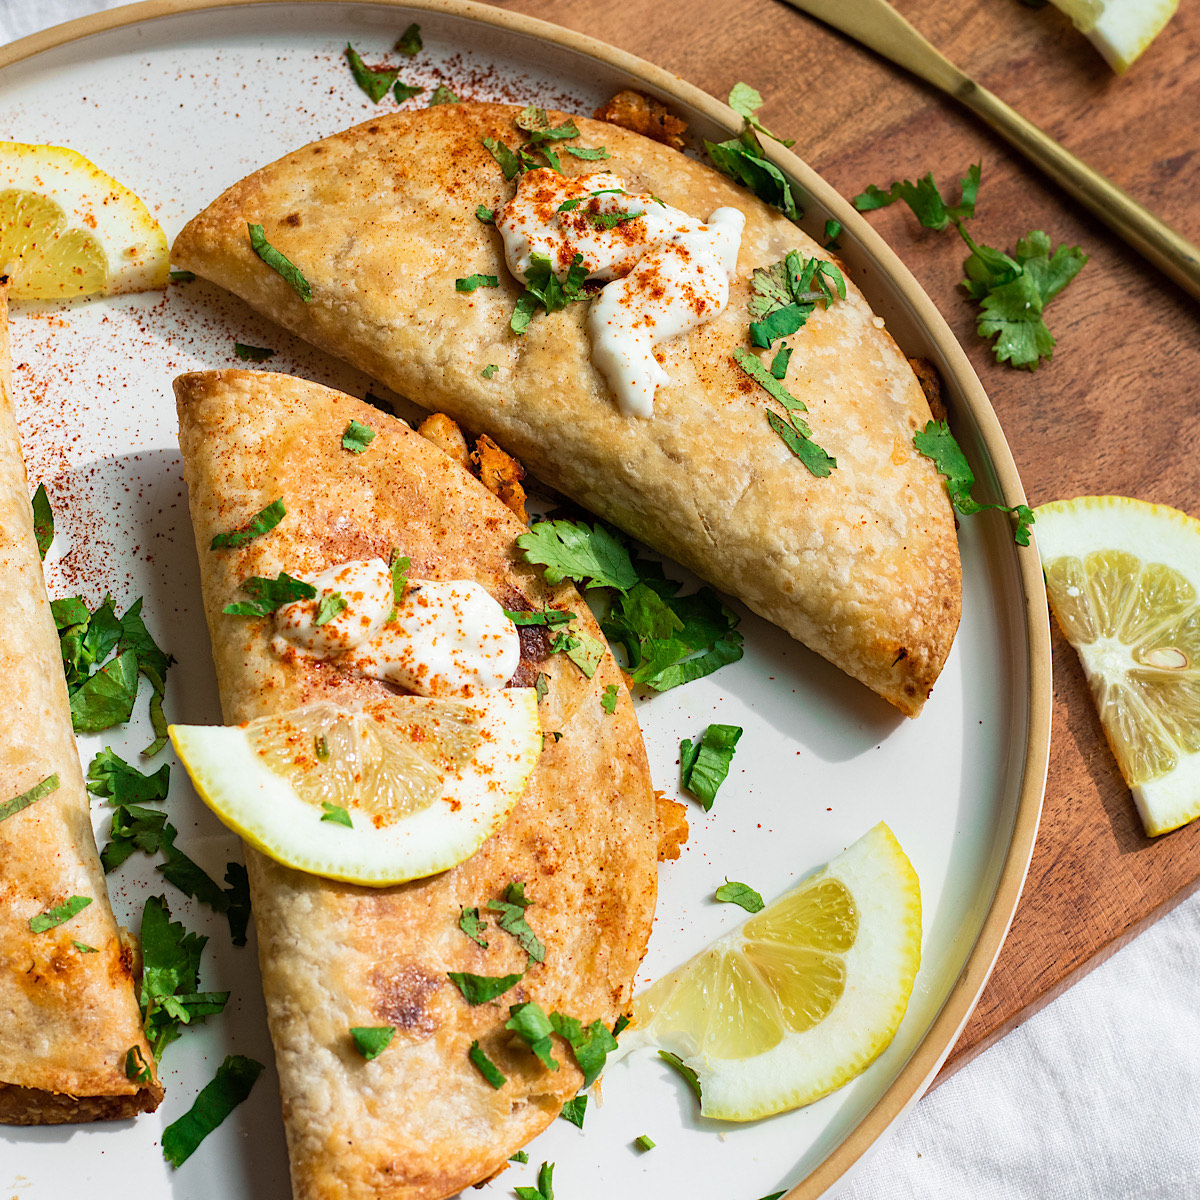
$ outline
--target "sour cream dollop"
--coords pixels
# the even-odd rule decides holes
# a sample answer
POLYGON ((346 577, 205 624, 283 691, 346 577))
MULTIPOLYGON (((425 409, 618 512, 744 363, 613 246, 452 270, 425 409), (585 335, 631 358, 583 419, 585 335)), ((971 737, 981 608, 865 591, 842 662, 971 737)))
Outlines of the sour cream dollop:
POLYGON ((735 268, 745 218, 737 208, 719 208, 704 223, 649 196, 626 192, 621 178, 607 171, 567 178, 547 168, 524 173, 515 196, 496 218, 510 271, 525 282, 535 254, 548 259, 555 274, 564 280, 578 255, 587 278, 610 281, 592 304, 588 322, 595 366, 606 376, 624 416, 652 417, 655 389, 670 380, 653 354, 655 347, 715 318, 728 304, 729 282, 735 268))
POLYGON ((304 580, 317 589, 317 597, 282 606, 276 613, 272 648, 279 656, 295 651, 319 659, 336 659, 364 676, 392 682, 423 696, 463 695, 480 688, 502 688, 515 672, 520 660, 520 641, 516 628, 498 603, 475 581, 461 580, 443 582, 409 579, 401 604, 394 605, 391 570, 381 558, 342 563, 304 580), (323 600, 337 593, 346 606, 320 625, 316 624, 323 600))

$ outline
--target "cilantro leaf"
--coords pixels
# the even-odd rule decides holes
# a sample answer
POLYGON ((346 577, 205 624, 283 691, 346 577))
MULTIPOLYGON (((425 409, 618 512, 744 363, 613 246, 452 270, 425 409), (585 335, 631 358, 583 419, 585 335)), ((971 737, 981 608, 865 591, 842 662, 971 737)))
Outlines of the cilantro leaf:
POLYGON ((577 1018, 555 1012, 550 1015, 551 1028, 570 1043, 578 1065, 584 1076, 583 1088, 589 1088, 602 1071, 608 1054, 616 1049, 618 1044, 612 1032, 598 1019, 585 1028, 577 1018))
POLYGON ((264 1068, 262 1063, 241 1055, 231 1055, 226 1057, 213 1078, 201 1091, 188 1112, 164 1129, 161 1141, 163 1156, 174 1168, 178 1168, 198 1147, 205 1137, 219 1126, 234 1109, 248 1097, 257 1078, 264 1068))
POLYGON ((393 94, 398 103, 404 103, 405 101, 423 93, 426 89, 413 85, 408 85, 398 80, 393 89, 393 94))
POLYGON ((32 932, 40 933, 63 924, 71 919, 81 911, 92 903, 92 898, 83 896, 73 895, 61 904, 49 910, 30 919, 29 926, 32 932))
POLYGON ((566 1120, 578 1128, 583 1129, 588 1099, 587 1095, 579 1094, 564 1103, 560 1112, 560 1118, 566 1120))
POLYGON ((759 912, 765 907, 763 899, 759 893, 742 882, 727 882, 716 889, 715 898, 719 901, 737 904, 748 912, 753 913, 759 912))
POLYGON ((719 788, 727 776, 736 745, 743 731, 740 727, 710 723, 699 743, 692 743, 690 739, 684 739, 680 745, 682 786, 698 799, 705 811, 710 811, 719 788))
POLYGON ((520 1150, 510 1156, 508 1161, 513 1162, 521 1163, 523 1164, 528 1163, 528 1155, 526 1151, 520 1150))
POLYGON ((306 303, 312 301, 312 291, 311 286, 299 268, 288 259, 266 239, 262 224, 247 224, 252 249, 257 256, 291 286, 306 303))
POLYGON ((44 483, 40 483, 31 500, 35 537, 40 557, 43 561, 54 536, 54 518, 44 483))
POLYGON ((547 583, 556 584, 567 578, 575 580, 588 589, 596 587, 612 587, 624 593, 637 584, 638 576, 632 564, 627 548, 602 524, 591 526, 566 520, 540 521, 528 532, 517 537, 517 545, 524 551, 527 561, 546 566, 545 576, 547 583))
POLYGON ((341 441, 342 448, 354 454, 362 454, 376 437, 376 431, 352 418, 343 433, 341 441))
POLYGON ((393 603, 398 607, 403 600, 407 584, 407 573, 412 565, 409 557, 401 555, 398 550, 393 549, 390 558, 390 564, 393 592, 393 603))
POLYGON ((225 890, 227 901, 226 915, 229 926, 232 944, 241 947, 247 945, 247 931, 251 910, 247 870, 243 864, 231 861, 227 863, 225 879, 228 886, 225 890))
POLYGON ((374 104, 378 104, 396 81, 399 73, 398 69, 387 68, 379 71, 374 71, 367 67, 360 56, 348 42, 345 52, 354 80, 363 92, 367 94, 374 104))
POLYGON ((394 47, 397 52, 409 57, 413 57, 423 49, 423 42, 418 24, 412 23, 401 34, 394 47))
POLYGON ((477 219, 482 223, 487 224, 495 224, 495 211, 481 204, 477 206, 475 214, 477 219))
POLYGON ((510 1006, 510 1018, 505 1024, 505 1028, 510 1029, 526 1041, 533 1052, 549 1070, 559 1070, 559 1064, 553 1056, 553 1044, 551 1036, 553 1029, 550 1019, 541 1007, 533 1000, 510 1006))
POLYGON ((584 298, 582 286, 586 278, 586 270, 582 265, 582 254, 576 254, 564 280, 559 280, 548 257, 533 252, 530 257, 530 264, 526 271, 525 289, 518 301, 510 322, 510 329, 517 334, 523 334, 537 307, 542 306, 549 313, 560 311, 569 304, 584 298))
POLYGON ((784 380, 793 350, 785 345, 778 350, 771 363, 770 368, 771 375, 778 380, 784 380))
POLYGON ((193 272, 186 270, 172 270, 168 273, 171 283, 180 283, 193 282, 197 277, 193 272))
POLYGON ((110 748, 106 747, 93 756, 87 772, 87 791, 117 805, 142 804, 164 800, 168 793, 170 778, 170 765, 165 764, 152 774, 145 774, 128 764, 110 748))
POLYGON ((913 444, 920 453, 933 461, 938 471, 945 478, 951 504, 960 515, 967 516, 989 509, 1012 513, 1016 518, 1014 540, 1021 546, 1029 546, 1029 528, 1034 522, 1034 514, 1028 506, 1022 504, 1010 507, 999 503, 983 503, 974 500, 970 494, 975 482, 973 473, 965 456, 946 423, 931 420, 924 429, 914 434, 913 444))
POLYGON ((824 227, 824 235, 825 239, 824 248, 833 251, 840 249, 840 245, 836 240, 843 230, 843 227, 840 221, 831 218, 826 220, 824 227))
POLYGON ((603 659, 606 648, 604 644, 585 630, 577 628, 572 630, 559 632, 549 647, 550 653, 565 652, 587 678, 592 678, 603 659))
POLYGON ((10 800, 0 804, 0 822, 27 808, 43 797, 58 789, 60 785, 58 776, 55 772, 26 791, 10 800))
POLYGON ((740 183, 761 199, 779 209, 789 220, 798 221, 802 214, 791 185, 779 169, 765 157, 765 153, 752 128, 746 127, 738 138, 716 143, 705 141, 705 148, 715 167, 724 174, 740 183))
POLYGON ((490 911, 498 914, 498 923, 501 929, 515 937, 531 961, 545 962, 545 948, 525 919, 524 911, 533 902, 524 896, 524 882, 512 881, 506 888, 502 899, 489 901, 486 907, 490 911))
POLYGON ((470 1005, 475 1006, 494 1000, 512 987, 523 977, 523 973, 511 974, 503 976, 486 976, 460 972, 447 972, 448 977, 470 1005))
POLYGON ((504 141, 486 137, 482 139, 482 143, 500 166, 505 181, 511 181, 521 170, 521 162, 504 141))
POLYGON ((145 1059, 140 1047, 135 1045, 127 1051, 124 1066, 125 1074, 130 1080, 142 1084, 149 1084, 152 1080, 151 1068, 145 1059))
POLYGON ((587 161, 605 160, 611 157, 610 152, 604 147, 593 148, 572 146, 563 146, 562 150, 576 158, 587 161))
POLYGON ((72 943, 76 950, 82 953, 98 953, 97 949, 89 946, 81 942, 73 940, 72 943))
POLYGON ((481 370, 480 375, 485 379, 490 379, 495 375, 499 368, 496 364, 488 364, 481 370))
POLYGON ((729 107, 742 116, 751 127, 787 147, 793 146, 796 139, 783 139, 773 134, 762 125, 754 114, 763 105, 763 98, 757 90, 743 82, 737 82, 729 94, 728 101, 729 107))
POLYGON ((158 852, 167 818, 165 812, 136 805, 123 805, 116 808, 112 817, 109 841, 101 852, 100 857, 105 873, 110 873, 122 864, 137 850, 153 855, 158 852))
POLYGON ((457 104, 461 102, 459 97, 448 87, 445 84, 439 83, 432 95, 428 103, 428 107, 449 104, 457 104))
POLYGON ((496 275, 474 274, 467 277, 455 279, 455 291, 462 293, 470 293, 482 287, 491 288, 499 288, 499 280, 496 275))
MULTIPOLYGON (((499 1090, 507 1080, 506 1076, 501 1072, 481 1048, 478 1040, 473 1040, 468 1052, 468 1058, 484 1078, 494 1089, 499 1090)), ((523 1159, 518 1159, 514 1156, 510 1161, 527 1161, 527 1157, 523 1159)))
POLYGON ((155 867, 169 882, 190 898, 196 899, 218 913, 225 913, 229 906, 229 895, 197 863, 174 845, 179 831, 168 822, 162 831, 160 848, 166 860, 155 867))
POLYGON ((257 347, 235 342, 234 351, 238 358, 245 361, 257 362, 266 361, 275 355, 276 351, 269 348, 257 347))
POLYGON ((585 214, 587 220, 602 229, 611 230, 619 225, 646 215, 644 210, 637 211, 601 212, 589 212, 585 214))
POLYGON ((138 686, 138 666, 136 653, 127 650, 89 677, 70 693, 70 707, 73 729, 81 734, 99 732, 130 719, 136 699, 138 686))
POLYGON ((256 513, 243 525, 231 531, 215 535, 210 544, 210 549, 229 548, 238 548, 263 535, 276 527, 287 513, 282 497, 272 501, 256 513))
POLYGON ((576 614, 568 611, 548 608, 538 611, 503 610, 506 616, 517 626, 542 626, 553 627, 565 624, 576 618, 576 614))
POLYGON ((304 581, 293 577, 281 571, 276 579, 252 577, 242 581, 240 589, 252 597, 251 602, 236 602, 224 607, 223 613, 235 615, 268 616, 280 607, 299 600, 314 599, 317 594, 316 588, 304 581))
POLYGON ((324 593, 319 602, 314 619, 314 626, 319 627, 329 623, 349 607, 349 603, 339 591, 324 593))
POLYGON ((602 709, 609 715, 613 715, 618 700, 619 692, 616 684, 607 684, 600 701, 602 709))
POLYGON ((678 1072, 682 1077, 694 1094, 698 1102, 702 1101, 701 1087, 698 1076, 695 1070, 687 1066, 680 1057, 668 1051, 660 1050, 658 1055, 678 1072))
POLYGON ((117 651, 133 651, 136 655, 139 672, 149 679, 156 690, 162 691, 167 670, 175 661, 174 657, 161 650, 146 627, 141 614, 143 601, 140 597, 119 619, 120 634, 117 651))
POLYGON ((319 819, 323 822, 335 823, 349 828, 353 828, 351 816, 347 809, 327 801, 322 801, 323 816, 319 819))
POLYGON ((548 678, 545 673, 539 672, 535 680, 534 685, 538 703, 540 703, 548 693, 549 689, 548 678))
POLYGON ((539 1170, 537 1189, 526 1186, 520 1186, 513 1188, 520 1200, 554 1200, 554 1195, 552 1183, 554 1164, 543 1162, 539 1170))
POLYGON ((459 927, 470 939, 483 948, 487 948, 489 943, 483 936, 487 928, 486 922, 480 918, 478 907, 467 908, 463 907, 460 912, 459 927))
POLYGON ((396 1031, 395 1027, 389 1025, 376 1027, 351 1027, 350 1032, 354 1045, 364 1060, 370 1061, 378 1057, 388 1046, 393 1039, 396 1031))

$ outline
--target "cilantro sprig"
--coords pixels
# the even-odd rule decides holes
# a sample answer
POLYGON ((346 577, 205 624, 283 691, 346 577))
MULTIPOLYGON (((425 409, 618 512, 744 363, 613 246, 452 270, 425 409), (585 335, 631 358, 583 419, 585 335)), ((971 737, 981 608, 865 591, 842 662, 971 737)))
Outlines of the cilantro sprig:
POLYGON ((1033 511, 1026 505, 1009 506, 975 501, 970 494, 976 480, 966 457, 950 431, 948 423, 931 421, 913 436, 914 447, 924 456, 931 459, 945 480, 952 505, 960 515, 966 516, 990 509, 1011 513, 1015 517, 1014 540, 1021 546, 1029 546, 1029 530, 1035 519, 1033 511))
MULTIPOLYGON (((738 83, 730 93, 729 104, 744 118, 744 127, 739 136, 719 143, 705 142, 705 148, 716 169, 745 186, 761 199, 777 208, 791 220, 798 221, 802 215, 792 186, 780 170, 767 159, 756 130, 777 141, 753 115, 762 102, 761 95, 746 84, 738 83)), ((780 144, 789 146, 794 143, 788 139, 780 144)))
POLYGON ((583 287, 587 274, 582 254, 576 254, 565 278, 561 281, 556 274, 549 258, 533 252, 526 270, 525 290, 519 298, 510 321, 510 328, 514 334, 523 334, 538 307, 543 307, 547 313, 560 312, 570 304, 585 298, 583 287))
POLYGON ((746 308, 755 319, 750 325, 750 339, 753 345, 766 349, 771 347, 775 341, 797 332, 806 322, 819 303, 827 308, 837 299, 846 299, 846 283, 840 269, 832 262, 816 257, 806 259, 799 252, 792 250, 783 259, 765 268, 754 268, 751 283, 753 294, 746 308))
POLYGON ((743 117, 747 124, 757 131, 789 148, 794 145, 795 139, 780 138, 765 128, 755 114, 763 104, 763 98, 759 92, 748 84, 738 81, 734 86, 728 96, 728 104, 736 112, 743 117))
POLYGON ((553 584, 570 577, 584 589, 610 589, 608 613, 600 624, 608 639, 624 648, 633 680, 661 692, 707 674, 742 657, 742 635, 735 630, 740 619, 708 586, 688 595, 679 595, 682 584, 666 578, 660 565, 647 560, 633 559, 627 546, 604 525, 560 520, 541 521, 516 540, 529 562, 545 566, 545 579, 553 584))
POLYGON ((1056 342, 1045 323, 1044 309, 1083 268, 1089 257, 1077 246, 1060 245, 1052 251, 1048 234, 1036 229, 1018 240, 1012 255, 976 241, 965 229, 965 222, 974 218, 981 177, 981 164, 973 164, 961 182, 961 196, 957 205, 946 202, 930 173, 916 181, 897 180, 887 190, 871 185, 853 200, 859 211, 871 211, 899 201, 906 203, 923 227, 940 231, 953 225, 971 252, 963 263, 966 277, 959 285, 980 305, 976 331, 985 339, 995 338, 993 349, 997 362, 1033 370, 1051 359, 1056 342))
POLYGON ((581 133, 571 118, 557 126, 552 125, 546 110, 530 104, 515 117, 515 125, 527 139, 514 150, 503 140, 485 136, 481 142, 500 166, 505 180, 509 181, 525 171, 548 167, 562 174, 562 162, 560 155, 563 151, 581 160, 596 161, 611 157, 606 147, 591 148, 564 144, 579 137, 581 133))

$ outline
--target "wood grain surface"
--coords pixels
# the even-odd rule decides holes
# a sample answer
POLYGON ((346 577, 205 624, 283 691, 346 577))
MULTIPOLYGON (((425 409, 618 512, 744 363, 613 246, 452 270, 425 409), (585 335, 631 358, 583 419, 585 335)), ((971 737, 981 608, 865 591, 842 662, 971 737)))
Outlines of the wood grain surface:
MULTIPOLYGON (((658 0, 511 0, 502 6, 590 34, 651 61, 722 99, 739 79, 759 88, 766 100, 760 116, 768 128, 797 139, 795 151, 845 195, 930 171, 953 196, 969 162, 983 161, 983 181, 973 236, 1003 249, 1031 229, 1045 229, 1054 243, 1079 244, 1092 257, 1080 275, 1048 308, 1045 321, 1058 341, 1053 360, 1033 373, 998 365, 975 331, 975 307, 957 287, 965 249, 955 235, 921 230, 901 204, 870 218, 921 282, 966 349, 1005 429, 1031 504, 1086 494, 1120 494, 1173 505, 1200 518, 1200 305, 1159 275, 953 102, 777 0, 658 0)), ((1043 822, 1020 906, 988 987, 943 1071, 944 1078, 1080 977, 1200 885, 1200 824, 1148 840, 1103 737, 1076 655, 1054 629, 1054 720, 1043 822)), ((1200 241, 1200 9, 1184 2, 1170 25, 1123 78, 1118 78, 1055 8, 1032 9, 1015 0, 899 0, 897 7, 950 59, 1193 240, 1200 241)))

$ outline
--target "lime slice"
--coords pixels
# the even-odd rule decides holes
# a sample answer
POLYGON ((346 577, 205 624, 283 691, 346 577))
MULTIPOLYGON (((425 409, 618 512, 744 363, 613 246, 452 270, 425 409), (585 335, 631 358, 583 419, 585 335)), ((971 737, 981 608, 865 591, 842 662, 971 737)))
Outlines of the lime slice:
POLYGON ((1116 72, 1123 73, 1162 30, 1176 11, 1178 0, 1053 0, 1054 5, 1070 17, 1076 28, 1086 36, 1116 72))

